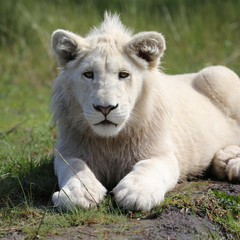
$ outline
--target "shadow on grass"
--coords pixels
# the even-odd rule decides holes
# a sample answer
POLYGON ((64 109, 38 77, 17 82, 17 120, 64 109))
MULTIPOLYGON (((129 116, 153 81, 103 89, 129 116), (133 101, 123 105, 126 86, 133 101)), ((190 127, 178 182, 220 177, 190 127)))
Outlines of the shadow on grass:
POLYGON ((41 164, 30 168, 27 172, 21 173, 20 169, 18 176, 11 175, 11 174, 3 179, 0 179, 0 207, 10 207, 19 206, 25 204, 29 206, 35 206, 35 207, 43 205, 51 204, 51 197, 53 193, 57 187, 57 179, 54 173, 53 160, 53 156, 48 159, 43 159, 41 164))

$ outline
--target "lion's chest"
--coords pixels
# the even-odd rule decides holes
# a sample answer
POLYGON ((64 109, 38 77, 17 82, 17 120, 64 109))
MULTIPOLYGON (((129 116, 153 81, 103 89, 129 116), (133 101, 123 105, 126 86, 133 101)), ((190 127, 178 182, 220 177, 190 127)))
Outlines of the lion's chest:
POLYGON ((136 162, 141 161, 140 151, 137 149, 132 147, 131 143, 126 144, 126 142, 123 142, 113 146, 105 145, 101 144, 100 146, 97 144, 89 149, 88 154, 85 155, 84 159, 97 178, 106 188, 110 190, 115 187, 122 178, 131 171, 136 162))

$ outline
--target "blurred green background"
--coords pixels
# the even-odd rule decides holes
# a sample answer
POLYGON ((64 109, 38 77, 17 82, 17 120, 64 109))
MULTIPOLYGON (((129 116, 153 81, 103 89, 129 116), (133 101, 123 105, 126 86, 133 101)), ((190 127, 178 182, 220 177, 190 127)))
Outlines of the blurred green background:
POLYGON ((50 47, 51 34, 55 29, 62 28, 84 35, 88 32, 93 25, 98 25, 101 21, 105 10, 119 13, 124 24, 136 32, 150 30, 162 32, 166 38, 167 48, 162 64, 164 71, 170 74, 198 71, 205 66, 219 64, 226 65, 240 74, 240 0, 234 0, 121 0, 89 0, 85 1, 79 0, 0 0, 0 204, 5 205, 7 199, 19 201, 22 196, 22 190, 31 195, 34 201, 40 201, 49 199, 56 181, 53 176, 52 163, 53 158, 51 154, 56 137, 56 131, 51 125, 49 106, 53 80, 57 74, 57 66, 55 58, 50 47))

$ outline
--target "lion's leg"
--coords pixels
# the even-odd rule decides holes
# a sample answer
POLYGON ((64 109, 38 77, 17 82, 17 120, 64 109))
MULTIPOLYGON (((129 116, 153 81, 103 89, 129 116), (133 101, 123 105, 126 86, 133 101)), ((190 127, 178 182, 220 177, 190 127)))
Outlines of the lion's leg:
POLYGON ((213 103, 217 105, 222 111, 230 117, 235 118, 240 124, 240 104, 239 106, 240 98, 240 80, 236 73, 226 67, 222 66, 213 66, 205 68, 198 73, 194 80, 194 86, 198 89, 211 99, 213 103))
POLYGON ((75 206, 86 208, 93 206, 99 203, 99 201, 103 200, 107 190, 104 187, 97 179, 85 162, 80 159, 76 158, 62 159, 60 157, 56 157, 55 162, 55 169, 58 179, 60 191, 54 193, 52 198, 54 205, 58 208, 63 210, 71 208, 75 206))
POLYGON ((136 164, 131 172, 125 176, 113 190, 115 198, 119 205, 128 210, 149 210, 163 201, 165 193, 173 188, 177 183, 179 176, 179 169, 177 160, 172 152, 171 154, 167 154, 158 158, 143 160, 140 161, 136 164))
POLYGON ((215 155, 213 161, 212 171, 215 176, 219 179, 222 180, 228 178, 229 181, 240 181, 240 147, 236 145, 232 145, 224 148, 218 151, 215 155))

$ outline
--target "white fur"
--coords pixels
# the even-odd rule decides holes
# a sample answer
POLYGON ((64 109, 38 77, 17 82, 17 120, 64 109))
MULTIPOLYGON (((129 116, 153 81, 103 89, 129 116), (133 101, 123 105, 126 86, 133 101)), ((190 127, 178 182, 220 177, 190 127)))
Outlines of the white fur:
POLYGON ((93 206, 101 200, 103 199, 106 193, 106 189, 102 185, 96 178, 92 172, 88 167, 84 161, 73 158, 67 160, 72 167, 71 171, 69 171, 69 166, 66 164, 60 168, 58 173, 59 181, 63 186, 59 192, 55 192, 53 196, 53 201, 56 205, 56 207, 63 208, 61 207, 66 206, 71 209, 74 205, 78 205, 84 207, 88 207, 93 206))
POLYGON ((213 166, 212 171, 213 169, 213 174, 220 179, 224 179, 228 177, 229 181, 239 181, 240 179, 240 147, 235 145, 231 145, 233 146, 228 146, 224 148, 219 150, 215 155, 213 161, 213 166))
POLYGON ((198 73, 171 76, 164 74, 157 69, 158 63, 166 48, 163 36, 156 32, 144 32, 134 35, 122 25, 117 15, 105 14, 105 19, 101 26, 92 30, 85 38, 64 30, 58 30, 53 33, 52 46, 62 69, 55 82, 52 99, 53 119, 58 122, 59 133, 57 147, 65 161, 60 156, 56 156, 55 163, 55 169, 61 191, 54 194, 53 201, 60 208, 66 208, 72 205, 77 205, 81 207, 88 207, 97 203, 103 199, 106 193, 106 189, 113 190, 116 201, 125 208, 131 210, 148 210, 161 202, 164 198, 165 193, 173 188, 179 180, 191 175, 198 175, 208 168, 214 158, 214 165, 213 170, 219 178, 228 176, 229 180, 239 179, 240 173, 239 149, 236 157, 224 163, 221 157, 214 157, 216 152, 227 146, 240 144, 240 82, 238 76, 227 68, 220 66, 206 68, 198 73), (106 125, 100 124, 105 118, 104 114, 96 106, 104 107, 114 106, 105 119, 115 124, 106 125), (119 77, 120 72, 130 73, 126 78, 119 77), (95 77, 89 78, 85 72, 93 72, 95 77))

